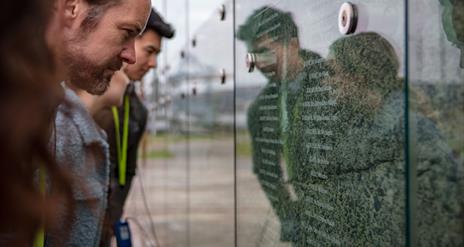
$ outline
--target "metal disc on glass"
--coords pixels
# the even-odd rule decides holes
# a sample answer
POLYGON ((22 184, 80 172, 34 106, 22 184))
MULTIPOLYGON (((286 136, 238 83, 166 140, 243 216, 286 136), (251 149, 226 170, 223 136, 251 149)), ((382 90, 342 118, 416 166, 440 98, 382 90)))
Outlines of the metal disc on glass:
POLYGON ((225 84, 226 80, 226 73, 225 69, 221 69, 220 72, 220 74, 221 84, 225 84))
POLYGON ((355 5, 349 2, 344 2, 346 3, 343 3, 340 9, 338 17, 338 25, 340 33, 346 35, 354 33, 356 29, 357 23, 357 10, 355 5))
POLYGON ((246 63, 248 70, 249 73, 253 72, 256 64, 256 55, 253 53, 248 53, 246 56, 246 63))
POLYGON ((223 4, 222 4, 219 9, 219 16, 221 21, 224 21, 226 17, 226 6, 223 4))
POLYGON ((192 46, 192 47, 196 47, 197 41, 198 40, 194 37, 191 42, 192 46))

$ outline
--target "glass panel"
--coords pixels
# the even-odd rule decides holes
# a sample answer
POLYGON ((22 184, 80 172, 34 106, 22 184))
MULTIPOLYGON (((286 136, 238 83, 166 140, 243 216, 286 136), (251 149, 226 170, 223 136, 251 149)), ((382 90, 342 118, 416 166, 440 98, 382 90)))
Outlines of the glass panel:
POLYGON ((189 214, 190 246, 206 247, 211 246, 234 246, 234 145, 233 126, 234 122, 233 109, 233 27, 232 2, 225 5, 226 17, 222 22, 218 10, 221 4, 216 1, 190 1, 190 24, 195 25, 199 20, 203 20, 190 37, 189 52, 186 57, 189 62, 189 170, 190 192, 189 199, 189 214), (205 19, 205 12, 209 18, 205 19))
MULTIPOLYGON (((351 1, 357 7, 358 19, 355 33, 347 36, 340 34, 338 26, 338 14, 343 1, 310 0, 302 1, 254 1, 236 0, 236 33, 238 37, 236 55, 237 182, 238 204, 238 246, 327 246, 337 245, 360 246, 393 246, 404 245, 406 241, 405 174, 404 67, 404 0, 378 1, 351 1), (249 74, 245 62, 247 52, 256 65, 253 72, 249 74)), ((343 24, 350 20, 344 19, 343 24)))
POLYGON ((464 147, 464 0, 410 0, 409 20, 410 24, 409 45, 409 100, 410 138, 411 146, 410 151, 412 170, 414 178, 413 189, 414 216, 413 220, 416 245, 421 246, 464 246, 464 223, 463 206, 464 200, 463 171, 464 147))
POLYGON ((166 241, 168 246, 188 246, 188 150, 187 135, 188 137, 188 80, 187 76, 188 64, 185 58, 185 51, 181 53, 181 47, 187 43, 187 19, 188 15, 187 4, 187 0, 170 0, 164 1, 165 18, 168 22, 172 23, 176 30, 175 37, 171 40, 164 40, 165 54, 166 58, 160 61, 161 72, 166 79, 164 86, 168 103, 166 109, 169 129, 166 139, 167 140, 168 152, 173 154, 173 157, 168 160, 166 175, 166 194, 167 232, 168 236, 166 241))
POLYGON ((185 0, 152 0, 153 6, 167 22, 172 23, 176 29, 176 36, 173 40, 163 39, 162 46, 162 54, 158 56, 156 72, 152 71, 143 79, 145 103, 150 112, 147 126, 148 134, 139 147, 140 152, 137 175, 132 182, 131 191, 124 209, 125 216, 130 218, 133 246, 187 246, 187 146, 186 131, 187 127, 186 120, 176 115, 186 112, 186 103, 181 101, 179 90, 175 90, 179 85, 171 86, 172 76, 178 69, 173 64, 178 64, 180 59, 178 47, 180 43, 185 44, 186 38, 186 22, 187 14, 185 0), (173 97, 176 102, 171 104, 173 97), (170 60, 172 64, 168 64, 170 60), (143 181, 143 189, 141 185, 143 181))

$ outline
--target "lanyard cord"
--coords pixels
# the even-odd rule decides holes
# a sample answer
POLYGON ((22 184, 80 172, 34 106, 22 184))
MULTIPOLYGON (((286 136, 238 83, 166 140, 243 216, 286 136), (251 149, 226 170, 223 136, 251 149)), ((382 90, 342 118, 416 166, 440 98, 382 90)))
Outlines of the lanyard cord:
MULTIPOLYGON (((39 170, 38 179, 39 191, 42 195, 44 198, 46 194, 46 171, 44 166, 39 166, 38 172, 39 170)), ((45 245, 45 234, 46 236, 44 224, 42 223, 35 236, 33 244, 33 247, 44 247, 45 245)), ((57 140, 56 131, 56 111, 54 115, 53 113, 52 131, 53 137, 53 159, 56 160, 56 144, 57 140)), ((44 222, 44 219, 42 219, 42 222, 44 222)))
MULTIPOLYGON (((44 196, 45 196, 46 190, 46 174, 45 169, 42 165, 40 168, 39 166, 39 187, 40 193, 44 196)), ((44 227, 42 224, 36 234, 34 241, 34 247, 44 247, 45 241, 45 232, 44 227)))
POLYGON ((129 96, 126 95, 124 98, 124 113, 123 130, 122 143, 121 145, 120 125, 119 116, 118 112, 117 107, 112 107, 113 116, 115 128, 116 140, 117 155, 119 171, 119 185, 124 186, 126 182, 127 159, 128 139, 129 112, 130 107, 129 96))

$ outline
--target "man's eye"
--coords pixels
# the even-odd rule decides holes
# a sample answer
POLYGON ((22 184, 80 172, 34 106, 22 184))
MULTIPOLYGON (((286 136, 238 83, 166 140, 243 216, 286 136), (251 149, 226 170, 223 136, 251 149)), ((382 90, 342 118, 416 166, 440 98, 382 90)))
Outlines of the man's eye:
POLYGON ((124 31, 123 37, 123 41, 127 41, 135 36, 134 33, 135 32, 129 29, 123 29, 124 31))
POLYGON ((129 33, 128 32, 124 30, 121 37, 122 37, 122 41, 124 42, 128 40, 129 38, 129 33))
POLYGON ((150 49, 146 49, 148 50, 145 50, 147 54, 152 54, 156 51, 150 49))

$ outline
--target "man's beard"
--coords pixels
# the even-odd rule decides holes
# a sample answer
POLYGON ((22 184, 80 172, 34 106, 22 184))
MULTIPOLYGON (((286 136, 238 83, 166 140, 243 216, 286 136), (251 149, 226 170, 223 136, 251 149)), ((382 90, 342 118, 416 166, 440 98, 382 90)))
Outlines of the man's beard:
POLYGON ((63 61, 67 69, 67 78, 73 85, 94 95, 101 95, 108 89, 111 78, 115 71, 119 70, 123 63, 117 58, 112 61, 108 61, 102 64, 96 64, 86 57, 84 56, 82 52, 74 51, 68 51, 63 53, 63 61))

